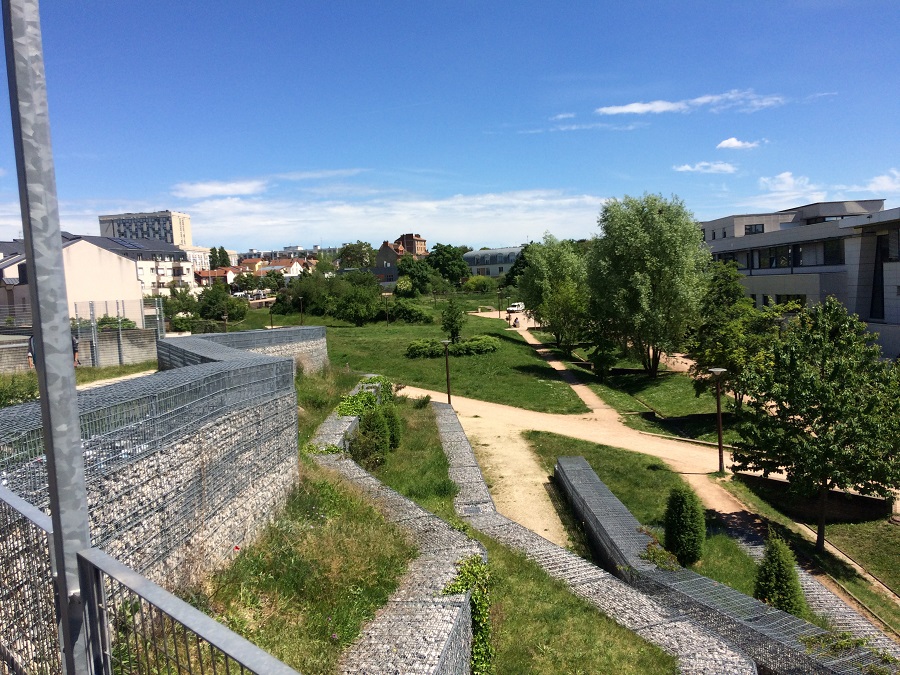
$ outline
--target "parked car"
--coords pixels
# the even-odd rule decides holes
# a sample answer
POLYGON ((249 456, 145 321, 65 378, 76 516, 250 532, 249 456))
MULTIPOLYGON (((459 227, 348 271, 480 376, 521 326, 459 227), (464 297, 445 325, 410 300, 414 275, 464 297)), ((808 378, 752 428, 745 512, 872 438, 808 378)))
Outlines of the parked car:
POLYGON ((506 312, 510 313, 525 312, 525 306, 523 302, 515 302, 506 308, 506 312))

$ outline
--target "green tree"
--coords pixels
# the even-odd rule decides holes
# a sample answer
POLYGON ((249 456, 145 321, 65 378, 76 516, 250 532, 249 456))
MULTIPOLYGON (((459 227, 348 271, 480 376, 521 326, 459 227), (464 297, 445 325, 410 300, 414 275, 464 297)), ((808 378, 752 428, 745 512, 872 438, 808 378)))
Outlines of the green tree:
POLYGON ((762 358, 752 363, 745 374, 745 403, 741 416, 739 449, 733 453, 736 470, 762 471, 764 476, 784 471, 793 491, 808 496, 818 495, 818 528, 816 548, 824 551, 828 493, 831 489, 852 490, 868 495, 891 496, 891 489, 900 486, 900 454, 897 450, 900 422, 893 406, 900 395, 898 369, 894 364, 881 361, 881 354, 865 324, 831 296, 822 303, 804 309, 782 329, 762 358))
POLYGON ((244 291, 249 291, 256 290, 259 286, 260 279, 251 272, 245 272, 235 277, 234 285, 238 287, 239 290, 244 291))
POLYGON ((757 360, 777 334, 786 313, 798 311, 798 303, 771 305, 758 310, 750 298, 745 296, 740 280, 742 276, 733 262, 727 263, 715 262, 710 266, 704 295, 701 301, 700 319, 690 344, 690 355, 693 361, 690 372, 697 395, 704 391, 715 391, 715 378, 708 370, 714 367, 723 367, 727 371, 720 376, 723 390, 732 394, 736 409, 740 410, 744 399, 743 382, 745 369, 751 361, 757 360))
POLYGON ((369 272, 355 270, 342 275, 339 282, 330 284, 331 302, 329 313, 336 317, 360 326, 376 318, 380 309, 381 288, 376 278, 369 272))
POLYGON ((169 284, 170 296, 163 296, 163 311, 165 318, 170 320, 179 314, 197 314, 197 298, 191 293, 189 289, 176 287, 173 281, 169 284))
POLYGON ((462 328, 467 318, 461 305, 452 297, 451 297, 443 311, 441 317, 441 329, 446 332, 451 342, 455 344, 459 342, 462 328))
POLYGON ((457 247, 447 244, 436 243, 426 259, 427 264, 440 274, 442 278, 455 286, 459 285, 461 279, 469 275, 469 268, 462 257, 461 249, 469 247, 457 247))
POLYGON ((397 264, 398 276, 408 278, 410 282, 412 291, 414 295, 425 294, 430 292, 431 286, 430 279, 432 272, 432 268, 423 260, 418 260, 411 255, 404 255, 399 260, 397 264))
POLYGON ((558 346, 570 355, 575 343, 586 333, 588 321, 587 267, 584 255, 571 240, 558 240, 550 234, 545 234, 543 242, 529 245, 526 252, 527 264, 519 279, 518 288, 526 307, 538 322, 546 325, 555 338, 558 346))
POLYGON ((480 275, 476 275, 468 278, 463 285, 463 290, 468 293, 478 293, 483 294, 496 293, 497 287, 497 282, 494 278, 480 275))
POLYGON ((198 312, 201 318, 216 321, 221 321, 227 313, 229 321, 240 321, 244 319, 249 308, 248 304, 245 300, 231 296, 224 284, 215 283, 204 289, 198 297, 198 312))
POLYGON ((209 269, 212 270, 218 269, 220 265, 219 261, 219 257, 218 250, 214 247, 212 247, 209 252, 209 269))
POLYGON ((218 249, 218 267, 231 267, 231 261, 229 256, 227 252, 222 245, 218 249))
POLYGON ((672 489, 668 498, 665 516, 665 548, 675 555, 681 565, 685 567, 701 559, 706 534, 705 521, 705 514, 702 504, 696 494, 686 484, 672 489))
POLYGON ((528 261, 526 254, 527 251, 532 244, 525 244, 513 264, 505 274, 504 282, 504 286, 516 286, 519 279, 527 267, 528 261))
POLYGON ((372 245, 357 239, 357 243, 347 244, 341 248, 338 254, 340 261, 340 267, 343 269, 352 269, 369 268, 373 266, 375 259, 375 252, 372 245))
POLYGON ((754 589, 754 597, 771 606, 799 617, 806 616, 808 609, 796 569, 796 559, 787 544, 776 535, 771 534, 766 544, 763 560, 758 568, 754 589))
POLYGON ((697 320, 703 288, 704 272, 711 258, 692 215, 677 197, 667 200, 659 195, 646 194, 640 198, 627 197, 607 201, 597 221, 603 233, 592 241, 588 261, 588 281, 591 294, 591 312, 598 322, 600 337, 613 338, 636 353, 648 373, 653 377, 657 375, 661 353, 677 351, 683 346, 688 329, 697 320))
POLYGON ((258 288, 267 289, 276 292, 285 287, 285 278, 283 272, 276 270, 270 270, 262 277, 258 277, 258 288))

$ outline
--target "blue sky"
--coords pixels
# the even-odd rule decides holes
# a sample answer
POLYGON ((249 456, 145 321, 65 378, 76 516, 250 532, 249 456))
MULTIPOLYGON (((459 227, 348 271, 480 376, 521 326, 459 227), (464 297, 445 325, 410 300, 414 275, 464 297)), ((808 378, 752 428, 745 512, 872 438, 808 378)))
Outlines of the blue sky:
MULTIPOLYGON (((237 249, 329 245, 360 239, 376 244, 411 230, 434 242, 501 247, 539 239, 546 230, 560 237, 591 237, 604 199, 651 192, 679 196, 698 219, 773 210, 821 200, 885 197, 887 207, 900 206, 900 114, 898 8, 895 1, 665 2, 404 1, 238 2, 231 0, 96 0, 45 2, 41 10, 53 143, 62 228, 79 233, 98 234, 97 214, 165 209, 191 213, 195 244, 237 249)), ((18 236, 21 230, 8 107, 0 116, 0 239, 18 236)))

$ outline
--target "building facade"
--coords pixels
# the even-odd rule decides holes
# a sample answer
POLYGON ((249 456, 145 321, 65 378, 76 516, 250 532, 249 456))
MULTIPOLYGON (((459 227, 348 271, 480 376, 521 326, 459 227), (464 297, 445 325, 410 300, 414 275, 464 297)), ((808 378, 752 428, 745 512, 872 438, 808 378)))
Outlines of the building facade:
POLYGON ((166 210, 157 212, 145 213, 130 213, 99 216, 101 236, 128 239, 152 239, 176 245, 193 246, 192 237, 190 215, 166 210))
POLYGON ((484 276, 497 277, 509 271, 515 261, 521 253, 523 246, 471 251, 463 254, 463 259, 469 267, 471 276, 484 276))
POLYGON ((877 332, 885 356, 893 358, 900 355, 900 208, 884 210, 884 199, 816 203, 772 213, 735 215, 699 223, 705 240, 716 260, 733 261, 744 275, 742 283, 747 294, 758 306, 795 300, 805 305, 821 302, 830 295, 841 301, 849 311, 868 323, 871 331, 877 332))
POLYGON ((418 234, 407 233, 400 236, 394 243, 403 247, 406 252, 413 255, 417 259, 428 255, 426 240, 418 234))

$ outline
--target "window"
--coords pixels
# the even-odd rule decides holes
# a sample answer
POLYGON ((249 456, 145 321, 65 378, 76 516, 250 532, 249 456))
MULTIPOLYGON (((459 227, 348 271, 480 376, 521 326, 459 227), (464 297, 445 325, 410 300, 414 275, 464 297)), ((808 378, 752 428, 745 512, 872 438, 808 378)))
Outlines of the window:
POLYGON ((712 240, 714 240, 716 239, 716 235, 715 231, 712 231, 711 233, 712 237, 711 236, 712 240))
POLYGON ((727 237, 726 229, 724 228, 722 228, 722 237, 723 239, 727 237))
POLYGON ((502 266, 498 268, 498 273, 503 273, 504 271, 504 266, 503 268, 502 266))
POLYGON ((705 241, 706 239, 706 230, 705 228, 701 228, 701 235, 703 240, 705 241))
POLYGON ((844 264, 844 248, 842 239, 833 239, 824 241, 824 265, 840 265, 844 264))
POLYGON ((752 302, 754 307, 758 306, 757 305, 757 295, 755 294, 750 294, 749 296, 752 302))
POLYGON ((804 294, 780 294, 775 296, 776 302, 778 304, 784 304, 788 302, 795 301, 799 303, 801 307, 806 306, 807 296, 804 294))
POLYGON ((754 224, 746 224, 744 227, 744 235, 750 235, 764 233, 764 223, 756 223, 754 224))

